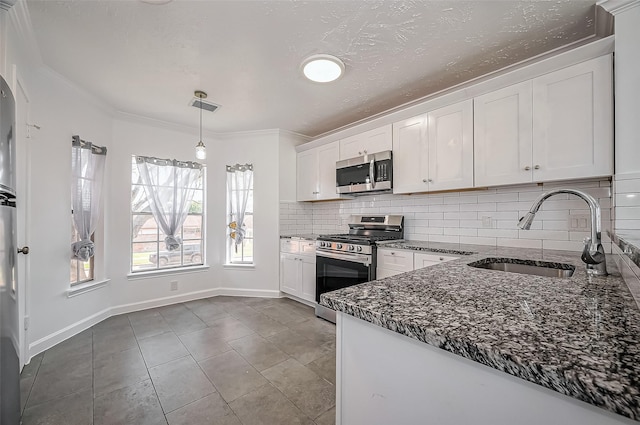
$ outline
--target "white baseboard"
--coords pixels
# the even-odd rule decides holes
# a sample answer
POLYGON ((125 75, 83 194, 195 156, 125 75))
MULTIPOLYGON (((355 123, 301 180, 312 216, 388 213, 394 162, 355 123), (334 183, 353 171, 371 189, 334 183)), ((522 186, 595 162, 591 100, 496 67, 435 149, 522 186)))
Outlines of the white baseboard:
POLYGON ((293 300, 309 306, 315 308, 317 304, 316 302, 306 300, 290 294, 284 293, 283 292, 283 296, 287 298, 289 298, 293 300))
POLYGON ((166 297, 158 298, 139 302, 120 305, 105 309, 93 315, 78 321, 62 329, 37 340, 29 345, 29 352, 27 358, 27 365, 32 357, 79 333, 112 316, 164 306, 177 303, 223 295, 228 296, 253 297, 278 298, 283 295, 277 290, 257 290, 234 288, 214 288, 166 297))
POLYGON ((26 363, 28 364, 32 357, 81 332, 106 319, 111 316, 111 308, 108 308, 101 311, 72 324, 64 328, 35 341, 29 345, 29 351, 26 363))

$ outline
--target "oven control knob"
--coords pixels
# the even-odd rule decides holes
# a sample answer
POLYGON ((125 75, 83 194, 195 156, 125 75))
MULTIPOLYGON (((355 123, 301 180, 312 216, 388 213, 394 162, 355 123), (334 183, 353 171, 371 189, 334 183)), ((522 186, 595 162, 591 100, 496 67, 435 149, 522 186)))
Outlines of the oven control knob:
POLYGON ((348 248, 349 251, 354 251, 355 249, 355 247, 353 245, 349 245, 348 248))
POLYGON ((325 243, 323 242, 318 242, 318 246, 323 247, 325 246, 325 243))
POLYGON ((357 249, 358 252, 361 252, 363 250, 362 246, 358 246, 357 249))
POLYGON ((340 243, 339 242, 336 246, 337 249, 342 249, 343 245, 340 243))

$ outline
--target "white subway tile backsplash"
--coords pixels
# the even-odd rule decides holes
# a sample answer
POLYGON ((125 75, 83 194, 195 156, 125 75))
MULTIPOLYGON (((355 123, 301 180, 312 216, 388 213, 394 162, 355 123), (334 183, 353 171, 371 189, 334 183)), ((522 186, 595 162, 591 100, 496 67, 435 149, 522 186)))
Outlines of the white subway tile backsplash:
MULTIPOLYGON (((602 209, 603 241, 607 240, 603 230, 611 227, 611 182, 607 180, 587 180, 582 181, 538 185, 530 184, 471 191, 428 194, 402 195, 382 194, 332 202, 306 203, 282 202, 279 222, 281 234, 304 233, 330 233, 347 232, 349 216, 353 214, 403 214, 405 218, 405 239, 415 240, 553 249, 581 249, 582 242, 575 239, 589 232, 569 232, 569 214, 590 214, 585 201, 573 196, 562 194, 554 196, 543 204, 529 231, 517 230, 517 220, 530 209, 533 201, 543 192, 556 187, 580 188, 597 197, 602 209)), ((640 214, 636 217, 640 203, 640 179, 616 181, 616 185, 626 181, 627 189, 635 188, 638 195, 637 203, 633 202, 634 197, 627 198, 623 193, 616 193, 616 200, 625 199, 618 207, 618 228, 640 228, 640 214)))

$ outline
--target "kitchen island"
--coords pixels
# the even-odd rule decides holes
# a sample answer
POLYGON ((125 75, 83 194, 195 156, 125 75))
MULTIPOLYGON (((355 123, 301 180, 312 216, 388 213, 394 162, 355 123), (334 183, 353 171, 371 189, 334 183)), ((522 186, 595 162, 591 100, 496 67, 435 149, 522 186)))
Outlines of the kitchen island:
POLYGON ((610 258, 608 264, 611 275, 603 278, 587 277, 578 255, 570 252, 470 246, 427 244, 431 248, 478 252, 454 261, 351 287, 322 295, 321 304, 338 312, 337 347, 337 423, 398 424, 428 423, 441 424, 630 424, 640 420, 640 310, 610 258), (570 278, 553 278, 473 268, 468 264, 488 257, 539 260, 575 265, 575 273, 570 278))

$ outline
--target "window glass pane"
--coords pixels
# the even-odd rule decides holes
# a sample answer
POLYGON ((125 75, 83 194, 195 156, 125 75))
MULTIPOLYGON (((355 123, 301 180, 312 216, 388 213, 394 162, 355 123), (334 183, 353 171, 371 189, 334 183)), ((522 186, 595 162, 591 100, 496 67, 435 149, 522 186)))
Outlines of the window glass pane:
POLYGON ((202 245, 202 240, 191 240, 189 241, 184 241, 183 246, 183 257, 185 265, 203 264, 202 245))
MULTIPOLYGON (((72 257, 70 252, 70 284, 73 285, 93 280, 94 276, 94 271, 93 269, 94 263, 93 256, 89 261, 85 262, 80 261, 72 257)), ((80 240, 78 233, 77 233, 73 224, 73 218, 72 216, 71 235, 71 244, 80 240)), ((91 238, 93 241, 93 234, 91 238)))
POLYGON ((202 238, 202 216, 198 215, 188 215, 183 225, 182 231, 183 237, 182 235, 183 240, 192 239, 198 239, 202 238))
MULTIPOLYGON (((137 271, 157 268, 158 248, 158 242, 153 242, 151 243, 134 243, 132 246, 132 271, 137 271)), ((165 265, 169 262, 162 259, 159 261, 160 266, 165 265)), ((160 245, 163 246, 164 242, 160 245)))
POLYGON ((137 214, 133 214, 132 219, 132 242, 149 242, 158 240, 158 226, 153 216, 137 214))

